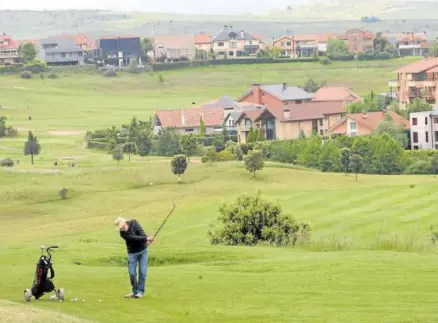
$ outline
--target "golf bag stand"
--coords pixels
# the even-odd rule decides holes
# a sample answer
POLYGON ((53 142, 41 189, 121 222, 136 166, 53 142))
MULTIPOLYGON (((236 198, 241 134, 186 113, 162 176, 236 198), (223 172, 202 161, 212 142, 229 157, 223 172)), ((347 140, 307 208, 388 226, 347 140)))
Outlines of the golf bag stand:
POLYGON ((59 247, 54 246, 47 248, 41 245, 41 254, 36 265, 35 277, 31 288, 24 291, 24 297, 26 302, 30 302, 33 296, 37 300, 44 295, 53 291, 55 291, 56 296, 60 301, 64 301, 64 289, 56 289, 52 280, 55 276, 55 272, 53 266, 52 259, 51 250, 59 247), (47 256, 44 253, 46 250, 47 256))

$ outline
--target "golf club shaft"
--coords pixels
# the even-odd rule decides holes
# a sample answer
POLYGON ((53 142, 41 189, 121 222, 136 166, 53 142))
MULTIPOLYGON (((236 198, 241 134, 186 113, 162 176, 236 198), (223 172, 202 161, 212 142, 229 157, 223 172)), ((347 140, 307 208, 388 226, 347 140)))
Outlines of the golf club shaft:
POLYGON ((173 204, 173 207, 166 218, 165 219, 159 228, 153 236, 155 238, 168 219, 173 212, 176 206, 175 201, 173 204))

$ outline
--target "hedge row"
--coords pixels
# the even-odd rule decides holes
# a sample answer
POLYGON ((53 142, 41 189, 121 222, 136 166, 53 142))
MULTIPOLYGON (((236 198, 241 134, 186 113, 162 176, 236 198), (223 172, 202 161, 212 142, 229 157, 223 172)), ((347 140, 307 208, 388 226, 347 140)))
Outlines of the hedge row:
POLYGON ((198 60, 187 62, 163 63, 156 63, 152 64, 153 70, 156 71, 161 71, 179 69, 202 66, 230 65, 249 64, 266 64, 304 62, 318 62, 320 58, 316 58, 310 57, 312 58, 289 59, 281 58, 283 59, 263 58, 234 59, 227 59, 205 60, 198 60))

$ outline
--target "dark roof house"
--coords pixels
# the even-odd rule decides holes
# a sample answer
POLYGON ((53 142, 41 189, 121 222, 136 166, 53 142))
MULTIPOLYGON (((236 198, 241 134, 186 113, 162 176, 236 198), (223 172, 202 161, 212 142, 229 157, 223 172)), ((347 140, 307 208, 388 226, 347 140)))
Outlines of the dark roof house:
POLYGON ((221 32, 220 32, 214 37, 213 42, 221 42, 233 40, 254 40, 256 39, 253 35, 248 33, 243 30, 238 31, 238 32, 234 31, 232 26, 229 26, 225 25, 221 32))

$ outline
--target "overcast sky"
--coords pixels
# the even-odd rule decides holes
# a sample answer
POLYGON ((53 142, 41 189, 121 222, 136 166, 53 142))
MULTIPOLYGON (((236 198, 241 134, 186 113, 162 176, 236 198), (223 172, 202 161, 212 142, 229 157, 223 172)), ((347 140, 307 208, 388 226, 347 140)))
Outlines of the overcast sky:
POLYGON ((19 10, 27 9, 32 10, 37 10, 94 9, 121 10, 132 11, 130 10, 157 12, 190 13, 209 13, 213 14, 226 13, 245 13, 249 12, 253 13, 264 12, 269 10, 284 9, 288 5, 296 5, 296 4, 309 2, 312 0, 271 0, 267 1, 247 0, 154 0, 78 0, 71 1, 51 0, 0 0, 0 10, 4 9, 19 10))

